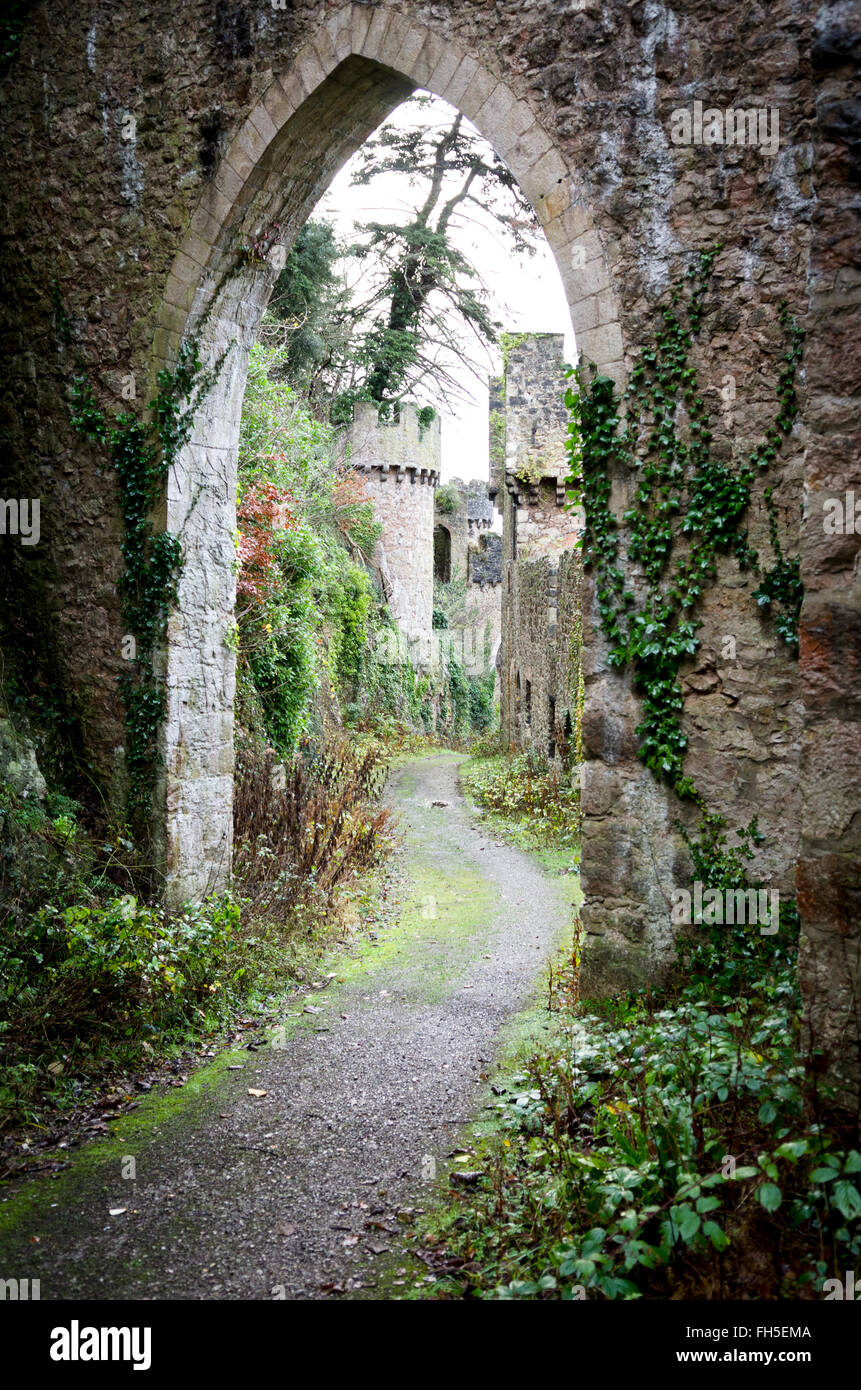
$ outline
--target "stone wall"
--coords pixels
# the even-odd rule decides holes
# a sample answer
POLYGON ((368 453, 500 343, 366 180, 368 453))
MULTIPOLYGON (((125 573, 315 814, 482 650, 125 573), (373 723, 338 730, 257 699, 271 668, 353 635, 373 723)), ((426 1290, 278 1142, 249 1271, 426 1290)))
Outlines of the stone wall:
POLYGON ((503 584, 500 709, 503 735, 510 748, 535 751, 562 769, 571 766, 576 725, 582 568, 574 547, 580 531, 580 517, 566 507, 565 481, 570 470, 566 449, 568 415, 564 405, 563 336, 531 333, 517 337, 509 348, 501 390, 493 382, 490 389, 502 414, 504 441, 504 469, 498 474, 503 510, 502 572, 503 584))
POLYGON ((503 629, 499 663, 501 683, 501 724, 503 736, 510 748, 535 752, 564 772, 571 769, 574 758, 578 717, 577 701, 580 654, 580 611, 582 600, 582 568, 579 553, 571 550, 557 559, 546 557, 528 561, 507 560, 503 604, 503 629))
POLYGON ((466 487, 460 478, 453 478, 443 486, 436 499, 434 525, 444 531, 448 537, 449 567, 449 579, 465 574, 466 570, 469 535, 466 487))
POLYGON ((493 532, 487 532, 479 536, 475 545, 470 546, 468 553, 468 578, 470 585, 482 587, 487 585, 492 587, 502 583, 502 556, 503 536, 493 532))
POLYGON ((507 356, 502 401, 505 447, 505 464, 500 479, 503 510, 504 555, 515 560, 558 556, 576 542, 581 526, 579 514, 566 506, 566 481, 570 468, 567 452, 568 414, 564 402, 566 382, 563 360, 563 336, 555 334, 530 334, 517 337, 507 356))
MULTIPOLYGON (((3 325, 2 496, 41 499, 42 541, 29 548, 2 538, 7 635, 75 717, 88 784, 116 802, 123 792, 125 729, 115 680, 123 671, 119 494, 101 449, 84 443, 68 422, 71 379, 86 375, 106 410, 142 409, 185 334, 198 336, 205 362, 219 368, 156 521, 182 535, 187 565, 163 663, 171 715, 162 730, 163 777, 152 810, 169 897, 224 884, 230 866, 231 562, 236 443, 246 357, 276 273, 275 246, 289 246, 336 170, 409 90, 421 85, 457 105, 495 146, 534 205, 560 269, 580 352, 621 385, 698 248, 723 241, 694 358, 713 413, 713 448, 741 457, 772 419, 783 343, 777 309, 784 298, 807 330, 800 418, 769 473, 789 554, 801 551, 805 588, 799 668, 788 667, 769 623, 729 564, 703 610, 702 649, 686 676, 696 697, 687 721, 713 806, 735 823, 756 810, 775 824, 767 873, 789 878, 795 854, 803 924, 802 975, 810 1037, 851 1096, 859 1075, 860 825, 853 776, 859 742, 857 532, 823 533, 822 499, 857 488, 859 366, 854 208, 858 148, 853 66, 860 11, 855 0, 835 4, 612 0, 561 7, 549 0, 340 3, 300 0, 288 7, 154 0, 113 16, 94 0, 39 0, 28 8, 20 50, 0 75, 4 131, 1 272, 8 308, 3 325), (780 116, 777 146, 674 139, 674 113, 701 104, 720 111, 735 104, 780 116), (723 406, 728 377, 735 385, 732 425, 723 406), (723 656, 725 635, 734 636, 736 657, 723 656)), ((687 870, 673 826, 679 807, 636 758, 639 708, 627 678, 609 670, 589 574, 584 578, 585 725, 583 882, 589 931, 604 953, 606 984, 659 967, 669 887, 687 870)), ((750 511, 751 544, 768 546, 761 478, 750 511)), ((622 516, 635 479, 613 477, 613 507, 622 516)))
POLYGON ((382 530, 374 555, 385 599, 405 638, 427 639, 432 631, 434 492, 439 480, 440 446, 440 426, 438 418, 422 428, 415 406, 403 405, 397 421, 379 421, 376 406, 357 402, 349 437, 351 463, 361 474, 382 530))
POLYGON ((462 612, 450 624, 451 649, 470 675, 482 674, 495 664, 501 636, 501 537, 490 531, 494 516, 494 506, 488 495, 488 484, 478 478, 465 483, 459 478, 452 478, 447 486, 446 495, 456 497, 456 505, 452 511, 443 511, 437 506, 436 526, 445 529, 450 538, 450 580, 460 582, 467 580, 462 612))
POLYGON ((505 389, 504 376, 490 378, 488 382, 488 449, 490 465, 488 493, 491 500, 501 509, 499 497, 503 487, 505 467, 505 420, 504 397, 505 389))
POLYGON ((504 379, 505 445, 505 476, 523 475, 527 477, 564 479, 568 471, 566 444, 568 418, 564 403, 565 379, 563 367, 564 337, 560 334, 529 333, 516 336, 506 356, 504 379))
POLYGON ((469 546, 467 558, 467 601, 469 612, 469 626, 463 637, 465 659, 464 664, 469 674, 479 674, 495 668, 501 643, 502 621, 501 535, 487 531, 478 535, 476 541, 469 546))

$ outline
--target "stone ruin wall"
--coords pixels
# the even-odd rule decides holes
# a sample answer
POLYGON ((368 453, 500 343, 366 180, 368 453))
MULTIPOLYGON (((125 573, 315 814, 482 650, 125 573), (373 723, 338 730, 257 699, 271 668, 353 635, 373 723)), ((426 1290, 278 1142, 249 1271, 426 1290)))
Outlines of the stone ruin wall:
MULTIPOLYGON (((784 298, 807 332, 798 421, 770 472, 789 555, 800 551, 805 588, 799 666, 789 668, 730 563, 703 606, 702 649, 689 671, 691 759, 715 808, 735 824, 755 810, 772 835, 768 873, 795 874, 802 919, 801 975, 809 1035, 851 1092, 861 1074, 858 1046, 861 844, 855 774, 861 760, 859 532, 824 533, 822 501, 858 488, 860 355, 857 328, 857 125, 853 63, 861 14, 857 0, 669 5, 625 0, 561 7, 550 0, 372 4, 204 5, 198 0, 154 0, 113 21, 94 0, 37 0, 29 8, 19 53, 0 74, 4 129, 1 270, 9 308, 3 325, 2 496, 41 498, 43 538, 37 547, 3 546, 8 642, 34 666, 73 717, 76 754, 98 790, 116 806, 122 797, 125 731, 116 682, 123 669, 118 488, 101 450, 82 441, 69 424, 70 379, 84 372, 106 410, 128 409, 123 384, 135 380, 140 412, 184 333, 200 333, 208 361, 227 361, 175 472, 160 523, 183 535, 189 557, 164 663, 172 710, 162 738, 165 770, 152 821, 171 846, 164 865, 169 895, 223 884, 229 869, 232 692, 231 513, 244 363, 276 272, 266 259, 275 242, 288 247, 341 163, 416 84, 442 95, 472 119, 509 165, 535 207, 562 275, 580 351, 621 385, 697 249, 723 240, 695 360, 714 421, 714 448, 743 455, 773 418, 782 340, 776 308, 784 298), (779 111, 780 150, 672 142, 671 113, 697 101, 779 111), (727 376, 737 384, 732 426, 721 406, 727 376), (735 637, 736 660, 722 655, 726 633, 735 637)), ((628 677, 608 669, 590 575, 584 576, 585 739, 583 873, 588 931, 606 983, 647 976, 661 962, 667 891, 684 870, 675 803, 636 759, 638 708, 628 677)), ((752 545, 766 536, 761 480, 750 508, 752 545)), ((616 514, 625 511, 632 479, 613 478, 616 514)))
POLYGON ((569 551, 556 560, 542 558, 518 564, 507 562, 513 585, 505 595, 503 637, 500 654, 501 720, 502 735, 510 748, 536 753, 563 771, 570 767, 574 756, 578 718, 577 681, 580 646, 580 616, 582 568, 578 551, 569 551))
MULTIPOLYGON (((549 709, 564 710, 574 698, 563 682, 577 664, 560 660, 555 615, 567 582, 580 589, 580 565, 559 567, 558 561, 576 539, 580 520, 565 504, 567 412, 563 403, 562 339, 557 335, 533 335, 516 341, 508 356, 502 399, 505 425, 504 524, 507 575, 503 603, 502 726, 512 746, 559 754, 560 741, 548 727, 549 709)), ((791 897, 800 813, 798 777, 802 711, 797 670, 751 601, 751 584, 722 559, 720 585, 708 594, 701 610, 702 646, 683 673, 685 701, 684 730, 690 740, 686 769, 731 825, 746 824, 755 812, 766 839, 752 872, 791 897)), ((584 988, 599 992, 657 975, 673 952, 669 908, 672 888, 690 882, 690 860, 677 830, 663 822, 643 826, 643 842, 635 854, 621 845, 625 822, 643 816, 635 727, 640 715, 637 699, 614 684, 611 706, 604 706, 592 677, 597 646, 592 641, 583 656, 587 680, 583 723, 585 750, 582 785, 591 816, 585 833, 594 841, 584 875, 591 889, 585 910, 584 988), (641 909, 642 886, 648 882, 665 900, 649 923, 641 909), (591 757, 595 724, 601 726, 605 753, 600 762, 591 757), (614 727, 621 731, 617 742, 605 738, 614 727), (654 872, 663 857, 666 876, 654 872)), ((754 545, 765 541, 761 508, 751 520, 754 545)), ((667 809, 691 825, 690 811, 680 803, 667 809)), ((618 517, 625 494, 618 490, 615 509, 618 517)))
POLYGON ((504 464, 497 476, 503 513, 503 615, 500 660, 502 730, 511 748, 535 750, 561 767, 570 740, 566 735, 566 714, 575 721, 578 615, 581 598, 579 554, 572 549, 579 535, 579 517, 566 508, 565 481, 570 470, 565 445, 569 419, 564 404, 563 337, 556 334, 530 334, 517 337, 508 352, 503 383, 491 383, 490 417, 491 445, 500 443, 504 464), (501 410, 504 430, 494 426, 494 408, 501 410), (566 620, 559 622, 560 603, 566 620))
POLYGON ((450 628, 454 654, 470 675, 482 674, 495 664, 501 638, 501 537, 490 530, 494 517, 494 506, 489 496, 487 483, 476 478, 466 483, 455 477, 448 484, 457 494, 457 505, 453 512, 437 512, 435 524, 449 532, 451 547, 451 578, 466 578, 465 619, 450 628))
POLYGON ((515 336, 506 356, 504 379, 504 479, 533 474, 536 481, 551 478, 563 480, 568 472, 566 441, 568 419, 564 401, 565 382, 563 357, 564 339, 562 334, 529 333, 515 336))
POLYGON ((439 505, 443 497, 438 497, 433 526, 443 529, 449 539, 450 578, 466 573, 469 538, 466 485, 458 478, 454 478, 445 483, 443 496, 447 496, 454 504, 454 510, 445 510, 439 505))
MULTIPOLYGON (((486 671, 488 663, 496 667, 502 637, 502 536, 492 531, 483 531, 468 549, 468 593, 470 605, 475 614, 474 625, 480 645, 474 670, 486 671), (485 641, 490 654, 485 656, 485 641)), ((499 685, 497 681, 495 697, 499 698, 499 685)))

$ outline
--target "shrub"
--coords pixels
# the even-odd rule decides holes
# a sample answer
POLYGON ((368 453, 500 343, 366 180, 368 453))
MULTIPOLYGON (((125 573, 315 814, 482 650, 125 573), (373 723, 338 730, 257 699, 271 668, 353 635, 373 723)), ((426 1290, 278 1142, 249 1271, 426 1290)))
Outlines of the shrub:
POLYGON ((578 791, 550 765, 533 753, 514 755, 502 754, 473 761, 461 769, 460 775, 463 788, 485 810, 506 820, 523 823, 536 843, 545 847, 567 848, 579 844, 580 816, 578 791))
POLYGON ((531 1054, 497 1103, 501 1135, 484 1162, 484 1178, 476 1194, 465 1198, 447 1243, 452 1256, 466 1250, 472 1258, 455 1275, 459 1288, 502 1299, 574 1297, 578 1285, 588 1297, 797 1297, 821 1295, 823 1280, 856 1266, 861 1253, 861 1153, 817 1118, 802 1090, 804 1070, 799 1052, 796 988, 792 970, 782 962, 761 977, 752 999, 715 994, 707 1001, 690 988, 654 1007, 644 998, 606 1003, 603 1016, 567 1012, 552 1043, 531 1054))
POLYGON ((0 1025, 0 1102, 7 1124, 34 1118, 45 1098, 63 1077, 75 1085, 65 1099, 74 1100, 88 1076, 111 1066, 130 1068, 139 1062, 148 1039, 184 1038, 234 999, 242 971, 238 906, 227 897, 191 906, 175 916, 140 902, 132 893, 101 901, 91 896, 66 907, 48 903, 35 913, 9 921, 0 946, 0 997, 3 1021, 0 1025))
POLYGON ((434 502, 436 510, 443 515, 450 515, 457 511, 459 503, 459 495, 457 490, 452 484, 443 484, 438 487, 435 494, 434 502))
POLYGON ((310 904, 323 908, 331 905, 336 887, 346 878, 377 863, 388 847, 391 812, 376 805, 388 772, 375 746, 358 750, 345 739, 309 755, 297 754, 288 765, 279 764, 273 754, 245 750, 239 758, 234 797, 234 871, 239 892, 249 901, 253 915, 270 923, 289 924, 310 904))

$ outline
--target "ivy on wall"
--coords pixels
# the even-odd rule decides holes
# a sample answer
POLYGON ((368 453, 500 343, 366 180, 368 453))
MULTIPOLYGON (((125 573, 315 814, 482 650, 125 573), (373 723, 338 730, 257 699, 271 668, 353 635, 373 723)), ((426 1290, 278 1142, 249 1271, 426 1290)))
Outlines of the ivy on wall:
POLYGON ((18 56, 25 27, 33 4, 33 0, 5 0, 0 17, 0 72, 4 71, 18 56))
POLYGON ((678 673, 683 662, 699 650, 697 607, 705 590, 715 581, 718 554, 733 553, 741 568, 760 575, 757 603, 774 611, 777 630, 793 655, 798 650, 797 623, 802 594, 799 560, 785 557, 778 535, 776 508, 770 487, 764 493, 776 563, 764 571, 742 528, 755 477, 774 460, 797 415, 795 380, 804 335, 782 302, 779 319, 788 343, 779 375, 777 415, 763 438, 741 464, 713 455, 709 416, 689 353, 701 326, 705 296, 720 244, 701 252, 680 286, 674 289, 653 345, 641 350, 623 398, 618 397, 613 380, 591 368, 588 382, 581 366, 571 372, 574 382, 565 396, 569 412, 570 496, 583 501, 586 519, 583 542, 584 565, 595 570, 598 607, 612 667, 631 669, 644 712, 637 730, 641 760, 682 797, 704 803, 683 770, 687 741, 682 729, 683 694, 678 673), (620 528, 610 506, 613 475, 637 477, 633 504, 621 517, 627 540, 625 560, 620 554, 620 528))
POLYGON ((182 547, 178 536, 153 530, 150 519, 161 498, 170 469, 189 436, 195 410, 216 376, 218 367, 202 373, 196 341, 182 342, 175 371, 161 370, 157 379, 157 393, 143 419, 126 412, 109 419, 95 401, 90 384, 84 376, 75 377, 71 392, 73 425, 80 433, 106 447, 117 475, 124 528, 121 548, 125 568, 119 582, 124 626, 135 642, 128 669, 120 681, 127 728, 126 762, 129 778, 129 817, 131 824, 144 829, 148 820, 158 758, 158 732, 165 713, 165 693, 155 669, 155 656, 177 598, 177 587, 182 565, 182 547))

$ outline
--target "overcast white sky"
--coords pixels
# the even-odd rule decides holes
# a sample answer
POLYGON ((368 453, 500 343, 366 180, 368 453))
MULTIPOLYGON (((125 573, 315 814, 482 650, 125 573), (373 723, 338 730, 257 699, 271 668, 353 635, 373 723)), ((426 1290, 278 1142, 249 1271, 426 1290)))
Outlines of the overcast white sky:
MULTIPOLYGON (((543 234, 537 238, 535 256, 515 257, 489 214, 485 219, 473 213, 454 230, 461 249, 479 269, 493 300, 493 312, 507 331, 563 332, 566 336, 566 360, 574 361, 574 340, 562 284, 555 261, 543 234)), ((442 412, 442 472, 444 480, 456 475, 467 479, 488 476, 487 378, 502 368, 498 356, 482 351, 475 342, 469 352, 479 379, 462 369, 457 373, 473 400, 468 406, 455 405, 442 412)), ((375 180, 372 186, 351 186, 351 160, 338 174, 313 215, 333 222, 342 238, 352 238, 356 224, 371 218, 395 220, 394 215, 414 205, 416 194, 402 175, 386 175, 375 180)), ((455 115, 452 107, 435 97, 423 110, 399 108, 388 120, 403 125, 447 123, 455 115)))

